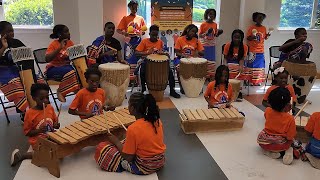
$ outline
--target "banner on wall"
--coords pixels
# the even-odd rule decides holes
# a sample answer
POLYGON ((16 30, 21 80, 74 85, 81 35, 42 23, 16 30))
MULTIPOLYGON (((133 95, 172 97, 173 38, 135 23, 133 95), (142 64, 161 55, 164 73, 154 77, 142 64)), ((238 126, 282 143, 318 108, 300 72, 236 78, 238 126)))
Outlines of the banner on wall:
POLYGON ((151 16, 152 24, 155 24, 159 26, 161 31, 162 30, 167 30, 171 29, 172 30, 176 29, 180 31, 181 31, 188 25, 192 23, 193 1, 194 0, 151 0, 151 16))

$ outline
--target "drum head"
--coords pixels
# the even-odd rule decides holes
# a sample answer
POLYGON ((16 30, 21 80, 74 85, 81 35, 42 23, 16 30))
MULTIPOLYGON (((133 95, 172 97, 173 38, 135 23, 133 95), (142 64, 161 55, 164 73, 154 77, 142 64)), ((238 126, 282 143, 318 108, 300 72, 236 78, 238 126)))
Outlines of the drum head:
POLYGON ((168 61, 168 57, 166 55, 152 54, 150 55, 148 55, 147 58, 148 60, 158 62, 164 61, 168 61))
POLYGON ((182 58, 181 61, 182 63, 191 64, 202 64, 207 62, 207 60, 203 58, 182 58))
POLYGON ((131 66, 119 63, 107 63, 99 65, 99 70, 123 70, 131 68, 129 67, 131 66))

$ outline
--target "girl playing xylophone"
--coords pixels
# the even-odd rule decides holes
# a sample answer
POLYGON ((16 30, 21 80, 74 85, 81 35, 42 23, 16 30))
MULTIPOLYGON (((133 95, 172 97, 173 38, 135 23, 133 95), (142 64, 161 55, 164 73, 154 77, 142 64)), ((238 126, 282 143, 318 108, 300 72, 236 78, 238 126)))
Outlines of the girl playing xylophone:
POLYGON ((229 71, 228 67, 224 65, 220 65, 217 69, 216 71, 215 80, 209 83, 205 92, 204 95, 205 100, 208 102, 208 108, 215 108, 226 107, 230 106, 232 96, 233 96, 232 86, 229 82, 229 71))
POLYGON ((294 138, 296 134, 296 127, 294 117, 288 113, 291 109, 290 99, 290 94, 289 90, 283 87, 278 87, 272 91, 269 96, 268 101, 271 107, 267 107, 264 115, 266 120, 265 127, 258 136, 257 141, 260 146, 263 150, 264 154, 274 159, 277 159, 283 156, 283 164, 290 165, 293 161, 293 149, 291 146, 293 142, 294 138))
MULTIPOLYGON (((49 97, 49 86, 46 84, 42 84, 38 83, 31 86, 31 95, 34 101, 36 102, 36 106, 29 109, 26 113, 23 128, 24 134, 30 138, 28 140, 33 149, 38 148, 36 143, 39 136, 43 137, 47 137, 46 132, 51 132, 55 129, 59 129, 60 125, 58 122, 58 118, 55 113, 53 108, 50 104, 49 97)), ((19 149, 15 149, 12 153, 11 158, 11 166, 14 166, 25 159, 32 159, 33 152, 29 152, 22 154, 20 153, 19 149)))
POLYGON ((46 73, 47 79, 52 79, 57 81, 61 81, 61 82, 57 91, 57 95, 60 102, 66 102, 65 97, 68 93, 78 91, 80 87, 80 85, 78 81, 76 72, 73 67, 70 63, 69 57, 67 53, 67 48, 75 44, 70 40, 70 33, 68 27, 64 25, 58 24, 53 28, 53 32, 50 36, 50 38, 55 40, 51 42, 46 52, 46 61, 49 63, 46 67, 46 73))
POLYGON ((154 173, 163 167, 165 162, 165 154, 166 146, 163 139, 163 127, 160 119, 158 107, 155 100, 152 95, 149 94, 145 95, 141 93, 133 93, 129 100, 129 110, 130 114, 134 115, 137 120, 133 124, 129 126, 126 135, 126 139, 124 143, 122 143, 113 135, 111 133, 108 137, 108 142, 102 142, 97 147, 95 155, 95 159, 100 168, 107 171, 116 172, 128 171, 133 174, 144 175, 154 173))

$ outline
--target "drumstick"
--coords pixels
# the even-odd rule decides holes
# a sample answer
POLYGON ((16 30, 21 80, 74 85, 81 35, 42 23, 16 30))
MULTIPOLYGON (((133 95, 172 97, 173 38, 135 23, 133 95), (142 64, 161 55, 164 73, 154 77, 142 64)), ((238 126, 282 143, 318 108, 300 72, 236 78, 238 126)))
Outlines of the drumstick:
POLYGON ((58 111, 57 120, 59 117, 61 112, 62 106, 62 102, 59 107, 58 111))
POLYGON ((239 74, 234 78, 236 79, 241 75, 240 71, 239 74))
POLYGON ((293 106, 293 99, 292 96, 290 101, 291 107, 290 114, 294 115, 293 114, 292 110, 293 106))
POLYGON ((46 118, 45 107, 45 103, 43 103, 43 109, 44 121, 46 118))
POLYGON ((103 109, 104 118, 106 122, 106 125, 108 133, 110 134, 110 131, 109 126, 107 120, 106 113, 103 109))
POLYGON ((112 113, 122 126, 127 132, 127 129, 124 125, 120 120, 121 119, 117 119, 119 118, 114 114, 116 113, 112 113))
POLYGON ((300 110, 295 116, 294 119, 296 119, 301 113, 307 105, 308 105, 309 101, 306 101, 302 108, 300 110))
POLYGON ((106 45, 109 49, 116 51, 118 50, 110 46, 106 45))

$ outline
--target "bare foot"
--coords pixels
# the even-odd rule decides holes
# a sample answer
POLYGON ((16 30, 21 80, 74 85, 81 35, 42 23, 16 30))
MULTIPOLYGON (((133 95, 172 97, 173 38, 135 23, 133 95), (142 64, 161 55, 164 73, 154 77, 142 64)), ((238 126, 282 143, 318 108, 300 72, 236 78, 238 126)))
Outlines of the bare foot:
POLYGON ((274 152, 263 150, 264 155, 265 155, 273 159, 277 159, 281 157, 281 154, 278 152, 274 152))
POLYGON ((59 101, 62 102, 66 102, 66 98, 63 96, 59 90, 57 90, 57 96, 59 101))
POLYGON ((285 154, 283 158, 283 163, 286 165, 290 165, 293 161, 293 149, 291 146, 289 149, 285 151, 285 154))
POLYGON ((317 158, 308 153, 305 154, 308 159, 310 162, 310 163, 314 168, 319 169, 320 169, 320 159, 317 158))

